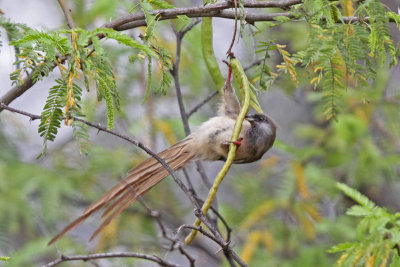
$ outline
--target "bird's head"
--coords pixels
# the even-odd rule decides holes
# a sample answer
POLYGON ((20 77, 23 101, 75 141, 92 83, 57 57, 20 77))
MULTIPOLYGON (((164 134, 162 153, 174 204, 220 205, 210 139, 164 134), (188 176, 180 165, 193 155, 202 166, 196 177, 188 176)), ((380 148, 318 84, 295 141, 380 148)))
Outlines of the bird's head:
POLYGON ((254 127, 260 126, 264 124, 265 126, 268 125, 274 132, 278 128, 277 124, 275 122, 272 118, 265 114, 260 113, 256 113, 254 114, 249 114, 245 116, 245 120, 246 120, 254 127))

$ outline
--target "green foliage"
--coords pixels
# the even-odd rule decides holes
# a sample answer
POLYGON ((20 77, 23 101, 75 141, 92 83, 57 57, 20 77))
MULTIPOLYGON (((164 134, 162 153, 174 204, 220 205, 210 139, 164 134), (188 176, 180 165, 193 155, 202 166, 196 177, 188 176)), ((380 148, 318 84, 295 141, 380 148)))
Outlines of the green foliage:
MULTIPOLYGON (((156 91, 165 94, 167 89, 170 85, 172 81, 172 77, 170 71, 172 68, 171 55, 168 50, 157 44, 157 39, 153 35, 156 30, 157 21, 158 21, 157 17, 153 13, 153 4, 157 9, 167 4, 163 1, 154 1, 141 0, 140 4, 144 13, 147 25, 145 33, 142 38, 145 42, 145 43, 150 45, 156 54, 159 63, 161 74, 161 81, 159 86, 156 91)), ((146 101, 149 93, 151 89, 151 75, 150 71, 152 67, 152 62, 149 58, 148 63, 148 80, 146 92, 145 97, 143 101, 146 101)), ((187 21, 188 20, 181 17, 180 21, 181 20, 187 21)), ((168 6, 169 9, 173 6, 168 6)))
POLYGON ((0 256, 0 261, 7 262, 11 259, 10 257, 2 256, 0 256))
POLYGON ((85 124, 79 121, 74 120, 71 124, 73 128, 73 136, 75 140, 76 140, 81 154, 85 154, 87 155, 89 151, 88 149, 89 143, 88 126, 85 124))
POLYGON ((397 64, 396 51, 388 27, 388 17, 397 17, 386 11, 383 4, 379 1, 366 1, 359 4, 356 14, 361 17, 368 16, 370 23, 357 22, 350 25, 342 22, 342 18, 337 5, 338 1, 317 0, 319 1, 304 1, 305 17, 309 23, 309 40, 306 48, 297 52, 293 57, 293 62, 299 63, 304 67, 310 68, 317 75, 310 81, 315 87, 320 86, 325 104, 324 113, 327 119, 333 118, 337 120, 341 102, 343 90, 353 87, 359 90, 367 88, 374 82, 376 67, 388 63, 392 66, 397 64))
POLYGON ((258 50, 254 51, 257 53, 264 53, 262 64, 262 66, 252 79, 253 80, 259 80, 259 87, 265 90, 269 88, 274 82, 277 77, 277 75, 273 73, 272 72, 267 64, 267 59, 270 58, 269 51, 273 51, 278 49, 274 42, 270 42, 260 41, 260 42, 257 46, 258 50))
POLYGON ((364 264, 368 266, 386 266, 391 261, 391 266, 395 266, 400 259, 397 251, 400 240, 400 227, 399 223, 400 213, 390 214, 384 209, 375 205, 373 202, 356 190, 351 188, 344 184, 338 182, 337 186, 342 192, 359 204, 351 207, 346 213, 351 216, 363 217, 356 228, 358 241, 354 242, 343 243, 335 246, 327 251, 333 253, 341 252, 342 254, 337 263, 338 266, 352 266, 364 264))
POLYGON ((170 70, 172 69, 172 65, 171 61, 172 57, 170 53, 166 49, 162 47, 158 47, 156 51, 157 51, 158 57, 161 67, 161 76, 162 76, 160 84, 158 91, 164 94, 165 94, 167 89, 170 85, 172 81, 172 77, 170 74, 170 70))
POLYGON ((143 37, 143 38, 145 41, 149 40, 152 36, 157 24, 157 16, 156 16, 152 13, 153 9, 153 8, 149 2, 148 0, 141 0, 140 3, 143 12, 145 16, 146 24, 147 24, 146 31, 143 37))
POLYGON ((391 39, 389 28, 387 23, 388 19, 384 5, 380 1, 376 0, 372 0, 370 1, 366 1, 366 3, 360 7, 360 15, 368 15, 370 18, 369 30, 370 28, 369 42, 371 53, 376 60, 380 61, 385 62, 387 52, 391 53, 392 59, 391 65, 393 66, 397 64, 397 60, 395 54, 395 49, 391 39))
POLYGON ((19 86, 22 84, 22 77, 25 72, 32 71, 32 75, 34 83, 49 75, 50 71, 56 66, 56 62, 60 55, 65 55, 70 53, 71 45, 67 37, 63 36, 56 32, 45 33, 35 30, 30 30, 24 34, 23 38, 11 42, 10 44, 18 48, 19 53, 16 55, 17 59, 15 65, 19 66, 15 71, 10 74, 10 77, 13 83, 19 86))
MULTIPOLYGON (((15 64, 20 66, 10 76, 14 84, 21 85, 23 73, 32 70, 33 81, 36 82, 46 76, 58 65, 62 78, 56 80, 57 85, 50 89, 48 98, 42 113, 42 119, 38 130, 44 141, 44 149, 40 157, 45 153, 47 146, 47 141, 54 141, 58 130, 61 126, 61 120, 65 116, 67 125, 71 123, 71 117, 81 115, 82 90, 75 81, 83 75, 87 92, 90 88, 89 82, 90 78, 94 80, 97 88, 98 101, 105 100, 107 111, 107 125, 109 129, 113 128, 115 115, 115 109, 119 109, 119 99, 113 69, 103 48, 98 37, 101 35, 133 49, 137 53, 151 57, 157 57, 162 64, 163 77, 160 88, 164 93, 171 81, 168 71, 170 67, 170 56, 167 51, 161 48, 155 52, 149 45, 139 43, 128 36, 109 28, 98 28, 92 31, 87 31, 78 28, 70 30, 63 30, 47 33, 34 30, 27 31, 22 38, 12 41, 11 45, 17 47, 19 51, 15 64), (67 61, 67 68, 62 65, 63 59, 67 61), (88 48, 90 44, 94 45, 92 51, 88 48), (71 35, 71 40, 65 35, 71 35)), ((73 128, 78 141, 86 139, 83 131, 76 132, 83 127, 73 128)))
MULTIPOLYGON (((233 167, 223 191, 218 193, 220 212, 233 229, 231 236, 235 251, 251 266, 331 266, 336 263, 343 266, 384 266, 400 266, 398 254, 399 232, 398 214, 389 210, 398 208, 398 175, 400 170, 398 105, 399 99, 396 83, 387 84, 391 66, 396 63, 398 49, 388 30, 390 18, 399 28, 400 16, 384 7, 380 1, 350 1, 305 0, 289 10, 296 19, 279 16, 272 22, 259 22, 241 27, 240 46, 235 42, 234 51, 244 66, 253 65, 246 73, 252 85, 253 100, 265 96, 260 102, 267 113, 277 120, 280 128, 274 147, 263 159, 250 165, 233 167), (347 16, 369 17, 358 22, 342 22, 347 16), (349 198, 344 198, 335 185, 338 180, 354 187, 338 186, 349 198), (348 210, 350 198, 358 204, 348 210), (255 88, 269 89, 261 95, 255 88), (258 59, 262 61, 259 65, 252 64, 258 59), (326 118, 338 119, 327 123, 326 118)), ((77 26, 93 29, 41 31, 0 18, 0 23, 16 51, 16 70, 10 75, 15 84, 21 84, 23 75, 33 71, 34 82, 41 80, 54 70, 61 75, 52 84, 42 115, 39 131, 44 140, 44 147, 55 138, 63 120, 71 127, 73 139, 56 144, 39 163, 32 158, 32 138, 14 117, 1 112, 0 131, 0 253, 11 257, 10 266, 40 265, 58 257, 55 249, 46 247, 47 240, 95 200, 124 177, 127 170, 143 161, 147 156, 115 138, 90 128, 73 117, 92 121, 105 120, 110 129, 118 119, 119 132, 131 133, 157 152, 184 137, 175 102, 176 95, 167 91, 172 79, 170 73, 175 45, 169 21, 159 21, 153 10, 193 4, 156 0, 139 2, 95 0, 91 6, 76 0, 71 11, 77 26), (95 27, 127 13, 144 11, 148 27, 123 33, 95 27), (151 95, 153 90, 164 95, 151 95)), ((139 252, 164 255, 165 250, 160 242, 159 228, 137 202, 94 241, 95 250, 102 252, 120 247, 139 252)), ((201 57, 200 27, 196 26, 183 39, 179 75, 185 105, 188 111, 216 88, 201 57)), ((169 232, 187 221, 192 214, 192 208, 182 197, 171 178, 159 185, 143 197, 150 208, 160 211, 169 232)), ((58 245, 64 255, 87 254, 85 232, 97 225, 95 216, 60 241, 58 245)), ((190 118, 191 125, 198 125, 214 114, 218 99, 214 99, 190 118)), ((181 16, 170 21, 177 30, 183 29, 191 19, 181 16)), ((207 49, 212 48, 212 27, 220 27, 219 23, 209 21, 208 30, 204 32, 209 41, 207 49)), ((134 264, 133 259, 115 260, 111 264, 124 266, 134 264)), ((213 44, 217 51, 231 43, 229 39, 213 44)), ((215 55, 212 50, 206 58, 225 58, 224 53, 215 55)), ((205 187, 194 184, 201 197, 205 195, 205 187)), ((222 62, 214 61, 214 75, 222 62)), ((211 175, 210 169, 219 164, 206 165, 206 172, 211 175)), ((222 234, 226 237, 225 229, 219 224, 222 234)), ((193 182, 198 173, 192 172, 193 182)), ((281 12, 273 8, 267 12, 281 12)))
POLYGON ((47 146, 47 141, 54 141, 55 138, 60 127, 63 116, 62 108, 64 103, 63 98, 67 93, 67 89, 66 82, 60 79, 56 79, 57 85, 53 86, 49 91, 49 95, 47 99, 41 115, 42 116, 40 125, 38 130, 40 135, 44 140, 44 147, 41 157, 46 152, 47 146))
POLYGON ((307 13, 306 19, 313 23, 317 24, 323 22, 323 18, 325 19, 327 26, 331 26, 341 19, 341 13, 336 5, 337 1, 334 2, 326 0, 304 0, 304 8, 307 13))

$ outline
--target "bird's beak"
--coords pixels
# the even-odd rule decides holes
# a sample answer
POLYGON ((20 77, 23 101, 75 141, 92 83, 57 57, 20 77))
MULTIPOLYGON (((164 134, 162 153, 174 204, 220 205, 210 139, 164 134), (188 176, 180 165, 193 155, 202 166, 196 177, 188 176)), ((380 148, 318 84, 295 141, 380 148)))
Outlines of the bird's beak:
POLYGON ((245 120, 249 121, 250 123, 254 122, 254 119, 252 115, 246 115, 245 118, 245 120))

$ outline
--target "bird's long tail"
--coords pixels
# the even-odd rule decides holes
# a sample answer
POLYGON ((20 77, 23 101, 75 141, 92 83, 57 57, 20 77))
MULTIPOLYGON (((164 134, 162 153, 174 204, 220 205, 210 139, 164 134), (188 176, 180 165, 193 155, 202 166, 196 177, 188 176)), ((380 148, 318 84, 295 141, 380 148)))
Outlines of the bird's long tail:
MULTIPOLYGON (((48 243, 49 246, 56 241, 95 212, 103 208, 106 208, 102 216, 104 219, 102 223, 93 234, 90 239, 91 240, 107 225, 126 208, 140 196, 146 192, 168 175, 168 171, 154 158, 149 158, 128 172, 127 178, 126 178, 106 193, 99 199, 90 205, 81 216, 71 223, 48 243)), ((190 148, 191 136, 171 146, 169 149, 163 151, 158 154, 169 166, 172 170, 176 170, 182 168, 195 157, 195 150, 190 148)))

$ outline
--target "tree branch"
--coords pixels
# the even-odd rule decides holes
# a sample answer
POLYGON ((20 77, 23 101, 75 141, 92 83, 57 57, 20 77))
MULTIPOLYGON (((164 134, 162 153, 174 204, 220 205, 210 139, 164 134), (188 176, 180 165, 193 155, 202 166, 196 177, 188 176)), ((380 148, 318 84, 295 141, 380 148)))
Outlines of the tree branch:
POLYGON ((145 203, 141 197, 138 200, 142 205, 147 212, 149 216, 150 216, 155 219, 161 231, 163 237, 171 242, 171 245, 169 250, 171 251, 177 248, 183 256, 184 256, 188 259, 190 266, 190 267, 194 267, 195 259, 183 248, 182 244, 178 243, 180 241, 176 238, 172 237, 167 234, 167 229, 162 220, 162 218, 160 212, 153 210, 145 203))
POLYGON ((75 28, 76 26, 74 22, 70 11, 67 7, 64 1, 65 0, 58 0, 58 2, 62 9, 66 18, 69 28, 75 28))
MULTIPOLYGON (((172 11, 166 13, 157 20, 161 20, 174 19, 179 15, 185 15, 192 18, 207 17, 215 17, 231 19, 235 19, 235 13, 231 11, 226 10, 216 11, 203 11, 198 13, 180 14, 182 12, 172 12, 176 9, 168 9, 172 11)), ((261 14, 253 13, 245 13, 245 21, 250 24, 253 24, 258 21, 275 21, 275 18, 283 16, 290 18, 294 18, 294 15, 288 12, 281 13, 259 13, 261 14)), ((111 26, 115 29, 119 31, 129 30, 134 28, 147 25, 145 20, 140 17, 134 17, 126 23, 119 25, 115 25, 111 21, 109 25, 105 23, 104 27, 111 26)), ((238 19, 242 19, 242 14, 238 14, 238 19)))
POLYGON ((181 266, 167 261, 157 256, 139 253, 125 252, 116 252, 114 253, 100 253, 96 254, 82 255, 67 256, 61 254, 58 259, 47 264, 42 267, 50 267, 55 266, 63 262, 72 261, 87 261, 96 259, 115 258, 139 258, 158 263, 160 266, 177 267, 181 266))
MULTIPOLYGON (((13 87, 0 99, 0 103, 4 103, 6 105, 10 104, 12 101, 20 96, 33 86, 34 83, 32 79, 32 73, 31 73, 23 79, 23 82, 21 86, 15 86, 13 87)), ((4 109, 0 108, 0 112, 4 109)))
POLYGON ((189 117, 199 110, 199 109, 212 99, 214 97, 219 94, 217 90, 213 92, 212 92, 203 100, 195 106, 189 111, 187 112, 187 116, 189 117))
MULTIPOLYGON (((212 17, 222 10, 229 9, 234 7, 233 0, 224 2, 202 6, 193 7, 185 8, 161 9, 152 11, 153 15, 157 16, 157 18, 163 20, 173 18, 175 18, 179 15, 185 15, 189 17, 212 17)), ((277 8, 287 9, 291 6, 299 4, 303 1, 300 0, 292 0, 270 1, 262 1, 244 0, 244 8, 277 8)), ((103 27, 112 28, 116 29, 120 26, 129 22, 141 20, 145 20, 145 16, 143 12, 138 12, 140 13, 136 13, 123 16, 115 20, 103 25, 103 27)))

